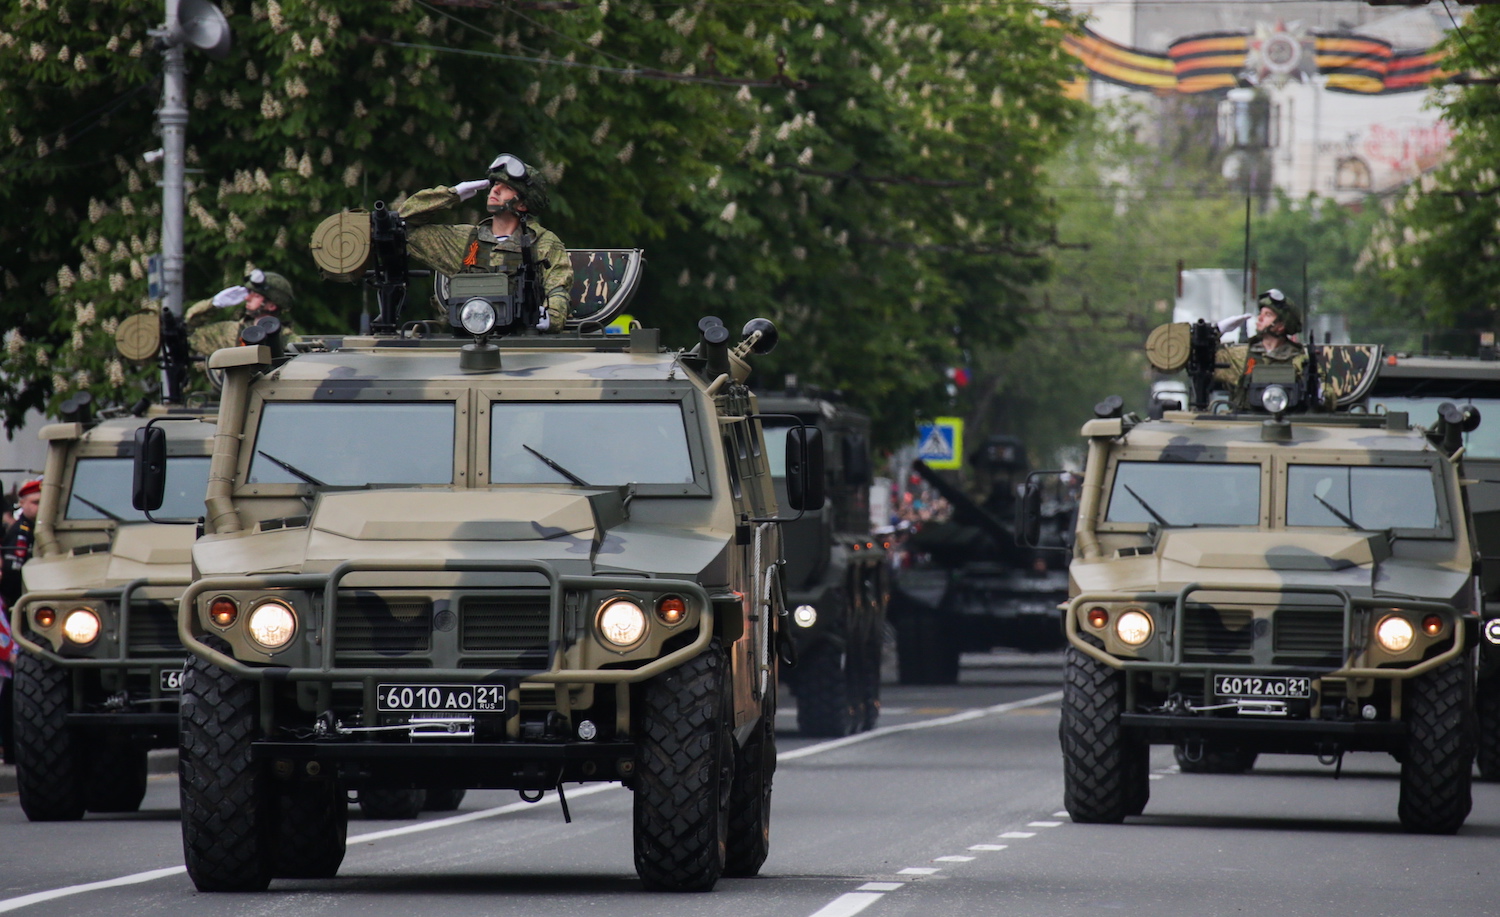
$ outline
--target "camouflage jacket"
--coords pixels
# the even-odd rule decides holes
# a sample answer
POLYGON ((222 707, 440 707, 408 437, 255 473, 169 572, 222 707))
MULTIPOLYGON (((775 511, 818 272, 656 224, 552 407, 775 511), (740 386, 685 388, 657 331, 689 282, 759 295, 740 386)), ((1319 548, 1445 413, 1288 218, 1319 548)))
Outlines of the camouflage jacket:
MULTIPOLYGON (((457 193, 445 186, 418 191, 403 202, 398 212, 407 222, 408 253, 438 271, 451 275, 467 271, 502 271, 512 275, 520 270, 522 262, 520 244, 512 237, 497 240, 488 221, 480 224, 443 224, 432 222, 460 202, 457 193)), ((558 236, 532 219, 528 223, 536 235, 534 255, 543 272, 542 281, 544 303, 550 318, 550 332, 560 332, 569 315, 573 277, 570 257, 558 236)), ((447 321, 447 309, 439 305, 440 318, 447 321)))
MULTIPOLYGON (((242 306, 220 307, 214 305, 211 298, 195 302, 184 311, 184 322, 188 330, 190 351, 199 356, 207 357, 220 349, 240 346, 240 332, 251 323, 246 320, 242 306)), ((295 343, 298 339, 292 330, 289 322, 283 321, 282 341, 286 343, 295 343)))
POLYGON ((1228 365, 1215 371, 1214 380, 1227 386, 1231 393, 1231 404, 1238 410, 1244 409, 1249 377, 1256 363, 1290 363, 1298 374, 1302 373, 1307 361, 1306 349, 1301 343, 1283 338, 1283 344, 1268 352, 1258 335, 1247 344, 1234 345, 1218 348, 1217 362, 1228 365))

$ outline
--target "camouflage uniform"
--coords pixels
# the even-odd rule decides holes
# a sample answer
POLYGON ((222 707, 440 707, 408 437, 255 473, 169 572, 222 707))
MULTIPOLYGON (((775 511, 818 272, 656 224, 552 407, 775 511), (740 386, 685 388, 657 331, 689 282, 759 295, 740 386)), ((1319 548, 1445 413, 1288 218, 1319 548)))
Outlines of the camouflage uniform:
MULTIPOLYGON (((409 254, 438 271, 450 275, 468 271, 500 271, 513 275, 521 270, 522 258, 520 245, 514 236, 498 241, 488 220, 478 224, 440 224, 432 222, 460 202, 460 197, 452 188, 439 186, 414 193, 402 204, 398 211, 408 224, 407 245, 409 254)), ((537 237, 533 247, 535 259, 542 270, 543 300, 549 316, 551 332, 560 332, 569 315, 573 275, 570 256, 557 235, 541 226, 533 217, 526 222, 537 237)), ((439 306, 440 319, 447 321, 446 307, 439 306)))
POLYGON ((1261 337, 1257 336, 1247 344, 1220 347, 1217 354, 1217 362, 1229 365, 1214 372, 1214 380, 1228 387, 1231 392, 1231 405, 1237 410, 1247 410, 1246 397, 1254 365, 1268 363, 1290 363, 1300 376, 1307 362, 1306 348, 1298 342, 1283 338, 1281 345, 1267 352, 1261 337))
MULTIPOLYGON (((189 346, 193 353, 203 356, 208 356, 220 349, 240 346, 240 333, 254 321, 245 316, 241 307, 216 307, 209 298, 195 303, 185 311, 185 320, 189 333, 189 346), (233 319, 210 320, 226 312, 238 313, 240 317, 233 319)), ((289 321, 282 319, 282 340, 286 343, 293 343, 298 339, 291 329, 289 321)))

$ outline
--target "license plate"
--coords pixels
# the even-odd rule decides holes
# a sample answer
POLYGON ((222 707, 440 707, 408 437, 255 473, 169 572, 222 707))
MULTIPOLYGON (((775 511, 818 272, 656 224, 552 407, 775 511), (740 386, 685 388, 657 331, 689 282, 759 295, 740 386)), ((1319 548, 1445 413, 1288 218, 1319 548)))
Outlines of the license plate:
POLYGON ((1291 676, 1265 676, 1219 675, 1214 678, 1214 691, 1217 696, 1224 697, 1303 699, 1311 697, 1311 679, 1307 677, 1291 676))
POLYGON ((505 686, 491 685, 453 685, 383 684, 377 688, 377 710, 384 712, 429 712, 434 713, 455 712, 499 713, 505 711, 506 691, 505 686))
POLYGON ((159 688, 161 692, 168 693, 180 693, 181 689, 183 670, 177 669, 175 670, 161 670, 159 674, 159 688))

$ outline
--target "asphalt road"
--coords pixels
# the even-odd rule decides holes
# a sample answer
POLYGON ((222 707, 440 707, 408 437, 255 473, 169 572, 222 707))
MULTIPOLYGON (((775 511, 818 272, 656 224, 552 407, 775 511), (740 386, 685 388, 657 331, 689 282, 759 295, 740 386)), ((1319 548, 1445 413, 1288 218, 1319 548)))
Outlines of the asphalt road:
POLYGON ((1247 776, 1179 775, 1166 748, 1154 750, 1153 798, 1144 815, 1121 826, 1073 825, 1062 812, 1056 693, 1060 679, 1059 658, 972 659, 958 688, 888 688, 881 730, 853 740, 811 741, 783 731, 774 800, 771 856, 757 879, 723 880, 710 895, 653 895, 640 890, 631 862, 630 794, 616 787, 573 789, 568 795, 575 823, 566 826, 554 799, 527 806, 510 793, 472 792, 455 816, 430 814, 415 822, 351 821, 349 853, 336 880, 275 881, 265 894, 198 895, 182 871, 174 776, 153 776, 143 811, 132 816, 92 816, 76 824, 28 824, 13 795, 0 796, 0 912, 28 915, 408 915, 783 915, 787 917, 1122 914, 1177 915, 1500 915, 1500 885, 1492 876, 1500 835, 1500 785, 1476 784, 1474 813, 1456 838, 1404 835, 1396 821, 1397 767, 1389 758, 1365 754, 1346 759, 1341 777, 1310 759, 1268 756, 1247 776))

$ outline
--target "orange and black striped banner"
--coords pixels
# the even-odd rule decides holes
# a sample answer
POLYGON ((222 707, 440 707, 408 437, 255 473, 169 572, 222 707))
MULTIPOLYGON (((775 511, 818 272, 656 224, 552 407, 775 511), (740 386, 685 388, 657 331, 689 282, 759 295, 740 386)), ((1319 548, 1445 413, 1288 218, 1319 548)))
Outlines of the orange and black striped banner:
MULTIPOLYGON (((1226 90, 1238 86, 1249 59, 1251 34, 1238 32, 1216 32, 1187 36, 1173 42, 1165 53, 1136 50, 1109 40, 1085 27, 1067 35, 1063 44, 1092 78, 1135 89, 1192 94, 1226 90)), ((1389 42, 1357 35, 1340 33, 1313 36, 1314 58, 1318 72, 1327 78, 1326 87, 1329 91, 1365 94, 1391 94, 1425 89, 1428 84, 1454 75, 1441 67, 1441 53, 1437 50, 1395 50, 1389 42)))

